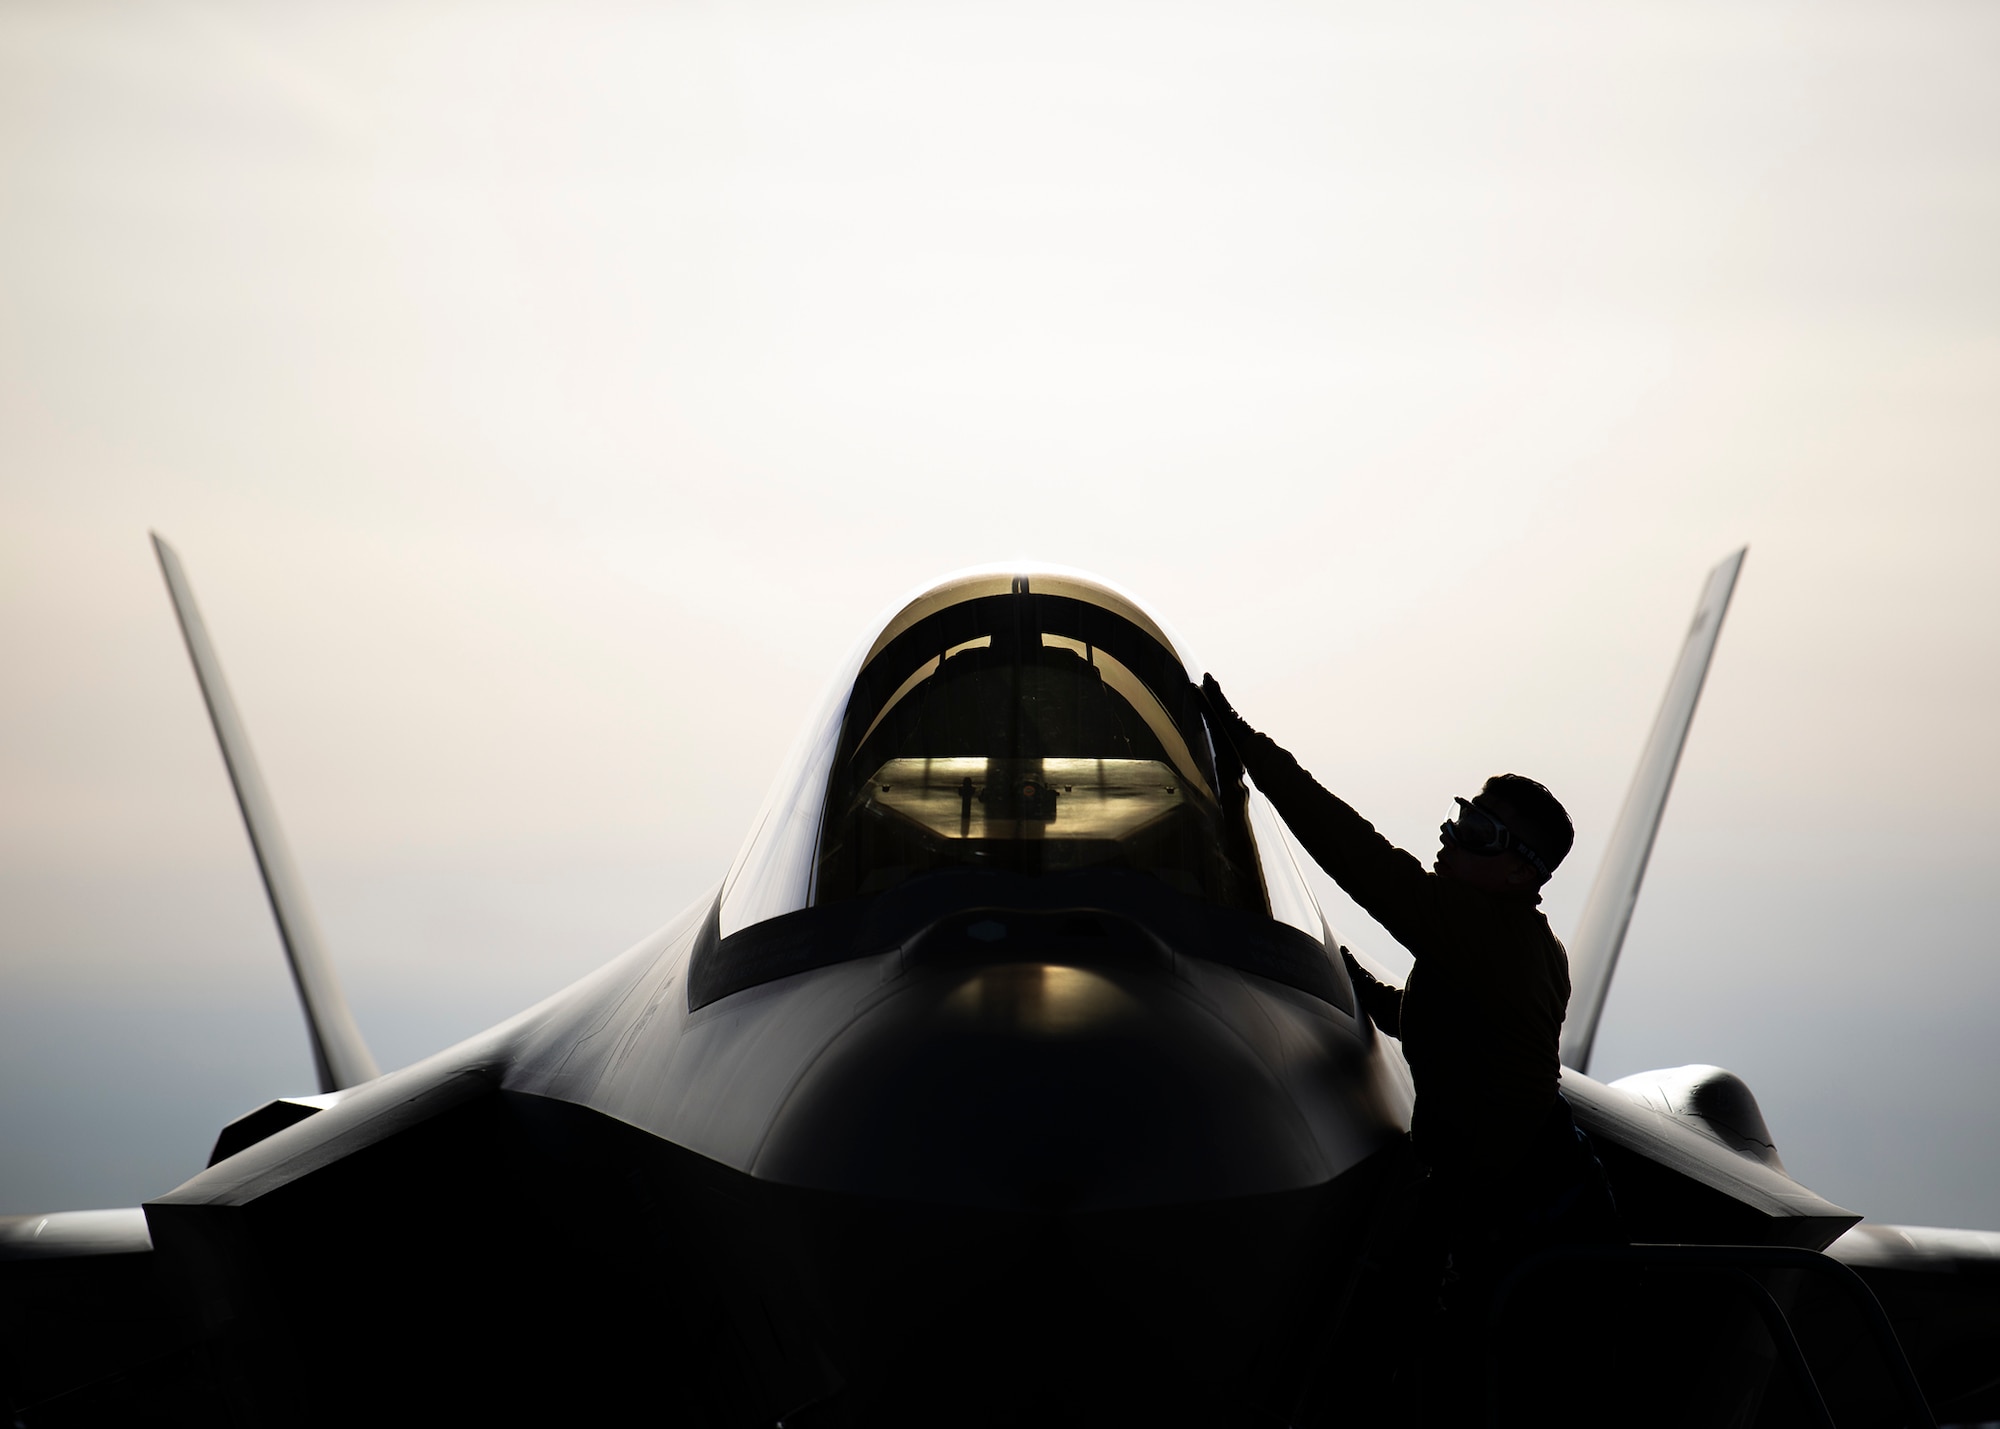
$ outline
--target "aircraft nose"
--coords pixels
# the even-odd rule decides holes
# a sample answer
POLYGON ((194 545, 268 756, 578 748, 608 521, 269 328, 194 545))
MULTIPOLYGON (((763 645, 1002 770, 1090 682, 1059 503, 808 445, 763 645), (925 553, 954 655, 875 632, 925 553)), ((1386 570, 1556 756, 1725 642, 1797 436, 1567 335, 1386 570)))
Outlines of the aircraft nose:
POLYGON ((1262 995, 1237 973, 1175 956, 1127 924, 1095 917, 988 914, 952 919, 912 946, 904 974, 834 1042, 792 1089, 756 1158, 755 1175, 785 1183, 850 1193, 1009 1209, 1092 1209, 1259 1194, 1320 1184, 1360 1160, 1392 1133, 1356 1094, 1358 1069, 1336 1025, 1289 998, 1262 995))

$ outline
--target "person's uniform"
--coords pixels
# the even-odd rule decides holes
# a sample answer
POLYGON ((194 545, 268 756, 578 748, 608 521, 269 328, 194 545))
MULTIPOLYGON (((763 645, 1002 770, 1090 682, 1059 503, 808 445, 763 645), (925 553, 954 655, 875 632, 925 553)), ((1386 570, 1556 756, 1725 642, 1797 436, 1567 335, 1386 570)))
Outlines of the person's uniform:
POLYGON ((1346 958, 1361 1007, 1382 1031, 1401 1040, 1417 1091, 1411 1141, 1431 1172, 1435 1213, 1462 1273, 1468 1260, 1506 1260, 1536 1244, 1559 1240, 1616 1238, 1604 1175, 1559 1093, 1559 1039, 1570 990, 1566 952, 1541 911, 1538 891, 1496 895, 1437 875, 1383 837, 1356 811, 1318 784, 1287 751, 1237 718, 1222 717, 1251 777, 1314 859, 1415 957, 1413 969, 1401 990, 1384 984, 1346 958))

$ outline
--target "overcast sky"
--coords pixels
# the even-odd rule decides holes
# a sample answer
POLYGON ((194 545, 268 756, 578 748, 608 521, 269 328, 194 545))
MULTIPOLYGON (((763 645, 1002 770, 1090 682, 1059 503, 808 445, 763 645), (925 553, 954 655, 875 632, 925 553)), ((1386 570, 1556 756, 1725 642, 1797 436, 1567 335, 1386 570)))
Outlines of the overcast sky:
MULTIPOLYGON (((1505 768, 1548 781, 1576 814, 1580 842, 1548 899, 1558 932, 1572 925, 1709 566, 1740 543, 1751 548, 1599 1038, 1596 1074, 1714 1061, 1748 1078, 1794 1174, 1872 1219, 2000 1227, 2000 752, 2000 10, 1988 4, 769 4, 9 3, 0 17, 0 1213, 137 1202, 192 1174, 227 1118, 313 1081, 280 950, 144 533, 156 527, 182 550, 362 1025, 385 1066, 404 1064, 529 1004, 660 925, 723 873, 803 713, 849 644, 906 588, 967 563, 1028 556, 1090 568, 1135 590, 1181 630, 1246 711, 1400 842, 1427 852, 1454 796, 1505 768)), ((1332 891, 1333 921, 1386 963, 1407 959, 1332 891)))

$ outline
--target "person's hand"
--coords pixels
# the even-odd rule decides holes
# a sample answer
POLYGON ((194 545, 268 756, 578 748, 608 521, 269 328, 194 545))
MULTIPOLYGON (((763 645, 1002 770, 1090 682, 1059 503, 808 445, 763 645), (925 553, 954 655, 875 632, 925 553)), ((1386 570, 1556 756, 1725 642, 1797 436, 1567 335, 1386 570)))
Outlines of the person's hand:
POLYGON ((1358 1004, 1358 1014, 1367 1019, 1387 1035, 1401 1037, 1401 991, 1384 983, 1363 968, 1343 944, 1339 950, 1358 1004))
POLYGON ((1240 749, 1243 742, 1254 735, 1255 731, 1234 708, 1212 674, 1205 674, 1201 686, 1201 693, 1217 727, 1240 749))

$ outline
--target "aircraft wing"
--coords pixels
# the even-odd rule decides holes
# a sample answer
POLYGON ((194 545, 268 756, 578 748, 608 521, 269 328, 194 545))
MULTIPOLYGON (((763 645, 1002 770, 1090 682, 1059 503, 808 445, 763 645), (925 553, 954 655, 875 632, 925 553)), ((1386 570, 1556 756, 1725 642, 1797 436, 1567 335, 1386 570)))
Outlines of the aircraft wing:
MULTIPOLYGON (((92 1407, 131 1412, 133 1423, 156 1415, 163 1394, 157 1373, 142 1386, 128 1383, 133 1369, 174 1355, 178 1345, 174 1320, 158 1280, 157 1261, 142 1208, 133 1207, 0 1217, 0 1403, 18 1414, 39 1405, 59 1404, 85 1387, 123 1379, 132 1392, 120 1400, 117 1388, 95 1395, 92 1407)), ((25 1414, 9 1422, 43 1422, 25 1414)))
POLYGON ((1982 1423, 2000 1420, 2000 1232, 1905 1226, 1864 1224, 1853 1227, 1827 1247, 1828 1254, 1850 1266, 1870 1285, 1891 1320, 1903 1348, 1941 1423, 1982 1423))

